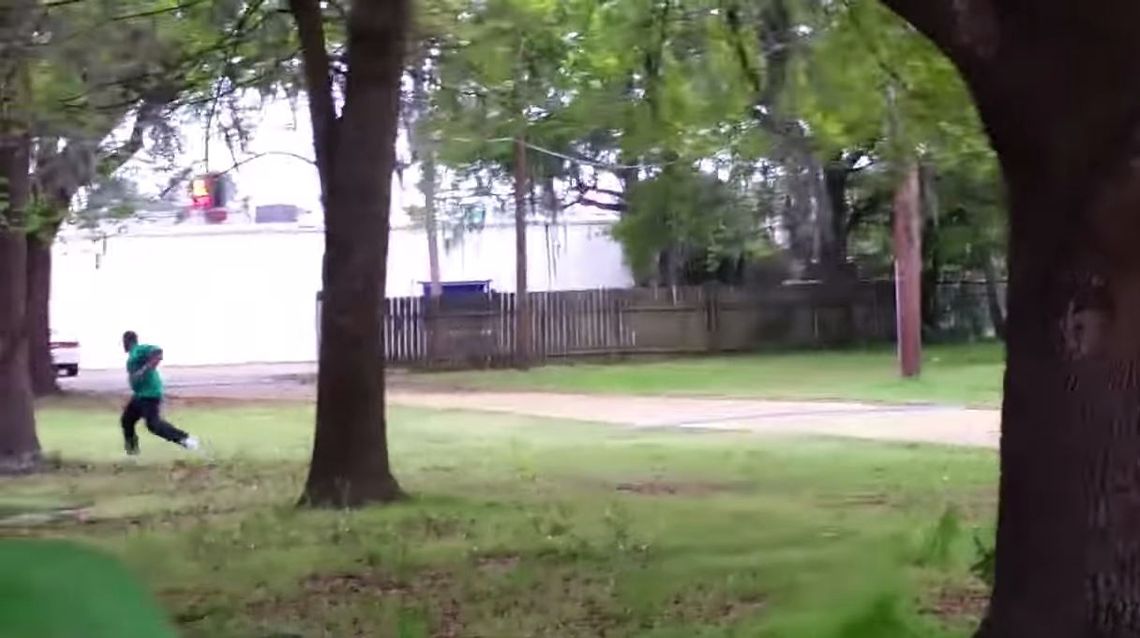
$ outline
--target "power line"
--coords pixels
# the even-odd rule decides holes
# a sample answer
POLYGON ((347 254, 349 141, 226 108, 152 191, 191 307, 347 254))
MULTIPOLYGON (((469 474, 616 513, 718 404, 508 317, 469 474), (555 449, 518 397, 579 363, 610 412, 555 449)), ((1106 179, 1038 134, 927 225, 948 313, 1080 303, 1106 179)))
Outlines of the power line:
MULTIPOLYGON (((680 162, 681 158, 658 163, 616 164, 568 154, 542 147, 524 140, 524 145, 529 149, 550 156, 611 171, 634 170, 661 168, 680 162)), ((456 141, 474 143, 511 143, 515 142, 515 138, 504 137, 479 140, 467 138, 452 138, 456 141)))

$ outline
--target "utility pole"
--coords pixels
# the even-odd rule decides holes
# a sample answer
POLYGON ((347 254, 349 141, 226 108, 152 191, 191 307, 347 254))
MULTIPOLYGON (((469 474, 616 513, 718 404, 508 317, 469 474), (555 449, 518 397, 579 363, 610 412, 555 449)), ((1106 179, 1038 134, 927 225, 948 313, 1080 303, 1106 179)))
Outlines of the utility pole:
POLYGON ((893 205, 893 245, 894 259, 897 350, 901 376, 905 378, 917 377, 921 373, 922 355, 922 305, 921 280, 923 264, 922 257, 922 215, 921 202, 922 194, 920 168, 914 156, 914 146, 907 143, 897 105, 896 88, 892 83, 887 86, 885 93, 888 117, 889 139, 893 148, 894 161, 900 170, 901 181, 895 194, 893 205))
POLYGON ((895 262, 896 314, 898 354, 901 375, 905 378, 917 377, 921 373, 922 353, 921 317, 922 233, 920 176, 918 165, 912 162, 907 168, 894 199, 893 242, 895 262))
POLYGON ((516 367, 524 369, 529 366, 530 360, 531 331, 527 279, 527 251, 526 224, 528 177, 525 138, 520 134, 515 140, 514 159, 515 163, 514 188, 515 211, 516 265, 515 359, 516 367))

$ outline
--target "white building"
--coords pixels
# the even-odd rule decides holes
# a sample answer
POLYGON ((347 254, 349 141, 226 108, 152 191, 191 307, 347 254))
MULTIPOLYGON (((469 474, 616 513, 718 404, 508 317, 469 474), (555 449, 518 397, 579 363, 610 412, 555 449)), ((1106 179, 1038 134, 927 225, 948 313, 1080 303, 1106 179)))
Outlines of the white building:
MULTIPOLYGON (((316 352, 315 297, 320 285, 323 238, 321 229, 310 226, 225 225, 213 226, 131 228, 131 232, 104 237, 85 231, 71 231, 61 236, 54 250, 52 310, 54 328, 81 341, 85 369, 116 368, 123 364, 119 335, 128 328, 139 332, 143 340, 164 346, 168 365, 205 365, 314 361, 316 352)), ((619 245, 609 236, 609 222, 568 222, 555 225, 533 224, 528 230, 529 289, 537 291, 629 286, 632 282, 619 245)), ((440 253, 442 280, 491 280, 494 290, 511 291, 515 286, 514 225, 500 224, 469 232, 440 253)), ((421 229, 402 227, 391 230, 387 284, 388 296, 420 295, 420 283, 429 279, 426 237, 421 229)))

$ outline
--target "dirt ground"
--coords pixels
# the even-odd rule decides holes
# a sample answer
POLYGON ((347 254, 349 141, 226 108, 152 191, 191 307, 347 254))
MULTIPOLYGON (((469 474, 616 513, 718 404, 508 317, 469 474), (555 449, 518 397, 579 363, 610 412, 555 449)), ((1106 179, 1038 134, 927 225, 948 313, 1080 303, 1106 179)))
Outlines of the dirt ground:
MULTIPOLYGON (((556 394, 552 393, 431 391, 397 387, 388 392, 389 403, 398 406, 509 413, 539 417, 605 423, 623 427, 743 431, 772 435, 809 435, 996 448, 999 440, 999 416, 996 411, 937 406, 891 406, 850 403, 747 400, 704 398, 556 394)), ((174 371, 169 375, 169 391, 173 397, 188 399, 223 399, 269 401, 312 401, 316 392, 307 374, 281 374, 261 368, 244 371, 231 370, 213 372, 205 369, 174 371)), ((118 371, 106 374, 92 373, 70 385, 73 390, 98 394, 121 392, 118 371)))

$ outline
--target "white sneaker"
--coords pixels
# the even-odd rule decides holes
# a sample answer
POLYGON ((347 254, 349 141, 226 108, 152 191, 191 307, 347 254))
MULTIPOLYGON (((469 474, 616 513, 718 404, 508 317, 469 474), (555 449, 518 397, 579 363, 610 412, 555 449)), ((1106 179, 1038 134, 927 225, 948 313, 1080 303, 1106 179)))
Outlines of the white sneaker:
POLYGON ((185 448, 189 450, 198 450, 200 447, 200 441, 196 437, 188 436, 182 441, 181 445, 185 448))

